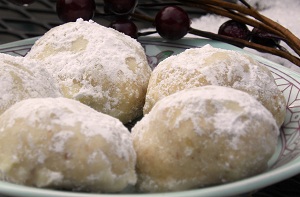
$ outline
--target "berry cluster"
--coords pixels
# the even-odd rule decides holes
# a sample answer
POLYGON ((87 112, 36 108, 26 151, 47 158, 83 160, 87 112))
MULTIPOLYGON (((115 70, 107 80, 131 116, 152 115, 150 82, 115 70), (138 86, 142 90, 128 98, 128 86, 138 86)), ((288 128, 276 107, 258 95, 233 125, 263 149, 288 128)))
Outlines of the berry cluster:
MULTIPOLYGON (((171 40, 176 40, 181 38, 185 36, 189 30, 190 26, 190 20, 187 13, 184 10, 177 6, 167 6, 159 11, 156 16, 155 21, 155 26, 157 31, 163 38, 171 40)), ((104 0, 104 8, 105 14, 110 15, 115 15, 114 19, 109 26, 130 36, 134 38, 138 38, 138 29, 134 22, 132 21, 130 16, 135 10, 138 4, 138 0, 104 0)), ((82 18, 86 20, 90 19, 93 17, 95 10, 95 4, 94 0, 57 0, 57 13, 60 19, 64 22, 69 22, 74 21, 78 18, 82 18)))
MULTIPOLYGON (((186 0, 166 1, 163 3, 154 3, 153 6, 160 6, 161 8, 154 18, 144 16, 136 11, 138 6, 143 7, 142 0, 139 4, 137 0, 103 0, 104 4, 104 13, 99 13, 104 16, 110 16, 111 22, 109 26, 134 38, 152 33, 157 33, 166 40, 177 40, 182 38, 188 33, 221 41, 236 45, 240 47, 248 47, 273 54, 287 59, 295 64, 300 66, 300 58, 293 55, 280 45, 280 41, 285 41, 300 57, 300 40, 294 35, 279 24, 262 15, 254 9, 244 0, 239 0, 242 4, 242 6, 234 3, 230 3, 223 0, 186 0), (201 30, 195 29, 190 26, 190 18, 186 11, 181 7, 186 6, 203 10, 230 18, 230 20, 221 25, 217 34, 201 30), (132 18, 149 22, 153 24, 155 28, 155 32, 142 33, 138 32, 138 28, 132 20, 132 18), (254 28, 250 31, 247 26, 251 26, 254 28)), ((58 17, 64 22, 69 22, 74 21, 78 18, 82 18, 88 20, 94 17, 96 10, 95 0, 57 0, 56 9, 58 17)), ((16 4, 23 5, 33 3, 35 0, 8 0, 16 4)))
MULTIPOLYGON (((158 34, 162 37, 168 40, 178 40, 185 36, 190 31, 190 19, 187 12, 177 5, 169 5, 162 8, 155 16, 154 25, 158 34)), ((109 26, 134 38, 138 38, 138 29, 134 22, 130 20, 130 16, 138 5, 138 0, 104 0, 104 10, 106 14, 115 15, 114 19, 109 26)), ((221 25, 218 34, 242 39, 256 43, 272 47, 278 46, 280 40, 273 35, 257 28, 255 28, 250 32, 247 26, 243 23, 234 20, 230 20, 221 25)), ((78 18, 82 18, 86 20, 93 18, 95 11, 95 0, 57 0, 57 13, 60 19, 64 22, 74 21, 78 18)), ((240 45, 238 46, 242 47, 244 46, 240 45)))
MULTIPOLYGON (((180 7, 175 5, 170 5, 162 8, 156 15, 154 25, 158 34, 162 37, 169 40, 178 40, 185 36, 190 31, 190 20, 187 12, 180 7)), ((138 4, 138 0, 104 0, 104 10, 106 14, 115 15, 114 19, 109 26, 134 38, 138 38, 138 29, 134 22, 130 18, 130 14, 134 13, 135 9, 138 4)), ((256 43, 274 47, 278 46, 280 40, 273 35, 253 27, 252 33, 245 24, 233 20, 229 20, 220 26, 218 34, 243 39, 249 41, 251 38, 251 41, 256 43)), ((96 8, 95 0, 57 0, 56 9, 58 17, 64 22, 76 21, 77 18, 82 18, 85 20, 93 19, 96 8)), ((27 5, 33 3, 35 0, 9 0, 13 3, 20 5, 27 5)))
MULTIPOLYGON (((275 35, 254 27, 251 32, 248 27, 243 23, 233 20, 228 20, 220 26, 218 33, 218 34, 235 38, 243 39, 244 40, 249 41, 266 46, 273 47, 278 47, 280 42, 280 38, 279 38, 275 35)), ((242 45, 238 45, 239 47, 243 47, 242 45)))

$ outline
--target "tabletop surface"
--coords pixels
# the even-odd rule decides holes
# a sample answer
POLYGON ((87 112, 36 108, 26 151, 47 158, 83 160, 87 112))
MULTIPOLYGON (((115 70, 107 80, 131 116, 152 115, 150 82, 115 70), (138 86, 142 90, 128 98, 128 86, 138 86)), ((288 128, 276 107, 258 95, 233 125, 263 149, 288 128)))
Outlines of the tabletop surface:
MULTIPOLYGON (((15 5, 10 3, 6 0, 0 0, 0 44, 2 44, 42 35, 50 29, 63 23, 58 19, 55 9, 55 4, 56 0, 36 0, 36 2, 26 7, 20 6, 15 5)), ((288 196, 286 197, 300 196, 300 175, 298 175, 286 180, 279 183, 247 195, 245 196, 262 197, 281 197, 288 196)), ((96 22, 106 26, 109 24, 109 20, 106 19, 100 16, 98 13, 103 13, 103 0, 96 0, 97 10, 94 18, 92 19, 96 22)), ((150 25, 137 21, 136 22, 139 28, 147 27, 150 25)), ((189 10, 193 16, 204 14, 206 13, 197 13, 193 11, 195 10, 189 10)), ((152 12, 157 12, 156 8, 151 8, 153 9, 146 10, 148 14, 152 12)))

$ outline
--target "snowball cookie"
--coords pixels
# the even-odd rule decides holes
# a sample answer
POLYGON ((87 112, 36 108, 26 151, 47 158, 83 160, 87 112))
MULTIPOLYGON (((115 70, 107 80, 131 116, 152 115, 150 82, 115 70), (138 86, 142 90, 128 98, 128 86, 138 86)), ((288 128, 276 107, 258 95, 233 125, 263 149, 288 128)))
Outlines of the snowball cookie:
POLYGON ((38 40, 33 46, 31 50, 25 57, 42 61, 46 64, 46 68, 50 71, 59 83, 62 92, 65 97, 78 100, 86 104, 99 111, 120 119, 124 123, 128 122, 142 115, 142 111, 145 100, 146 91, 151 72, 144 50, 141 45, 134 39, 113 29, 105 27, 91 21, 84 21, 80 19, 76 22, 72 22, 53 28, 38 40))
POLYGON ((96 111, 89 107, 75 100, 64 98, 41 98, 24 100, 15 104, 0 116, 0 179, 14 183, 43 188, 68 189, 78 191, 105 192, 117 192, 122 190, 129 185, 136 184, 135 164, 136 162, 136 154, 133 148, 131 137, 129 132, 118 119, 96 111))
POLYGON ((182 190, 207 186, 230 182, 245 178, 262 172, 267 169, 267 163, 275 150, 279 132, 278 127, 271 113, 255 99, 247 93, 231 88, 219 86, 206 86, 183 90, 159 100, 151 111, 139 122, 135 125, 132 131, 133 141, 137 156, 138 189, 145 192, 158 192, 182 190))
POLYGON ((148 113, 156 102, 162 98, 183 89, 207 85, 217 85, 230 87, 244 91, 252 95, 264 105, 274 116, 279 127, 283 123, 285 116, 285 110, 286 104, 285 99, 282 93, 278 88, 270 71, 263 65, 251 58, 238 52, 214 48, 209 45, 199 48, 189 49, 175 56, 171 56, 163 61, 157 66, 152 74, 150 79, 146 97, 146 102, 144 108, 144 114, 148 113))
POLYGON ((18 57, 9 55, 8 54, 0 53, 0 114, 1 114, 12 105, 17 102, 27 98, 46 97, 56 97, 61 96, 57 84, 56 86, 53 78, 45 69, 40 67, 40 64, 32 60, 27 60, 22 57, 18 57))

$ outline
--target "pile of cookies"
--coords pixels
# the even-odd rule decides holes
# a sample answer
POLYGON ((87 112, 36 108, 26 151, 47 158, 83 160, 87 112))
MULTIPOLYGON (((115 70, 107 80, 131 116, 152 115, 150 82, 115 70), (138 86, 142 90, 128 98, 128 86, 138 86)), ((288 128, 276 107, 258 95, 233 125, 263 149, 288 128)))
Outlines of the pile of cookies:
POLYGON ((271 73, 266 67, 248 57, 237 52, 214 48, 207 45, 201 48, 188 49, 181 53, 170 57, 159 63, 152 73, 149 81, 144 108, 144 118, 136 124, 132 131, 134 146, 137 153, 137 159, 138 187, 141 191, 156 192, 174 191, 216 185, 235 181, 258 174, 266 170, 268 162, 275 150, 279 133, 278 129, 284 121, 285 113, 285 98, 276 85, 271 73))
POLYGON ((255 175, 267 170, 269 160, 275 151, 280 128, 285 116, 285 99, 277 87, 270 71, 249 57, 236 52, 213 48, 208 45, 201 48, 190 49, 164 60, 152 71, 149 67, 144 49, 139 42, 113 29, 104 27, 92 21, 84 21, 79 19, 75 22, 67 23, 52 29, 39 39, 25 57, 15 57, 5 54, 0 54, 0 179, 13 183, 36 187, 92 192, 162 192, 192 189, 235 181, 255 175), (138 118, 142 118, 134 126, 130 132, 124 125, 138 118))

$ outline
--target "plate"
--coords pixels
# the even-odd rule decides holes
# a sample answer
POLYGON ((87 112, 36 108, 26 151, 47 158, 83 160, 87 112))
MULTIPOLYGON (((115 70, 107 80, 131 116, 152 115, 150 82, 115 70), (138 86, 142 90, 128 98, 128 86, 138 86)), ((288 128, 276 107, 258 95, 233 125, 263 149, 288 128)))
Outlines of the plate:
MULTIPOLYGON (((36 197, 44 196, 51 197, 56 197, 60 196, 69 197, 127 197, 131 196, 138 197, 208 197, 231 196, 243 194, 254 191, 281 181, 291 177, 300 173, 300 134, 299 136, 300 126, 300 74, 293 71, 280 65, 263 58, 249 53, 241 49, 234 46, 217 41, 195 38, 188 38, 173 42, 164 41, 160 38, 152 37, 146 37, 139 40, 145 49, 150 66, 154 67, 162 60, 171 55, 177 54, 188 48, 199 47, 209 44, 214 47, 238 51, 242 53, 246 53, 255 59, 268 67, 271 71, 280 90, 283 92, 287 102, 286 105, 287 112, 278 142, 277 150, 269 162, 269 170, 261 174, 245 179, 231 183, 215 186, 178 192, 146 194, 95 194, 68 192, 45 189, 41 189, 18 185, 0 181, 0 194, 23 197, 27 196, 36 197)), ((1 45, 0 46, 0 52, 19 56, 23 56, 29 51, 31 47, 38 38, 34 38, 1 45)))

